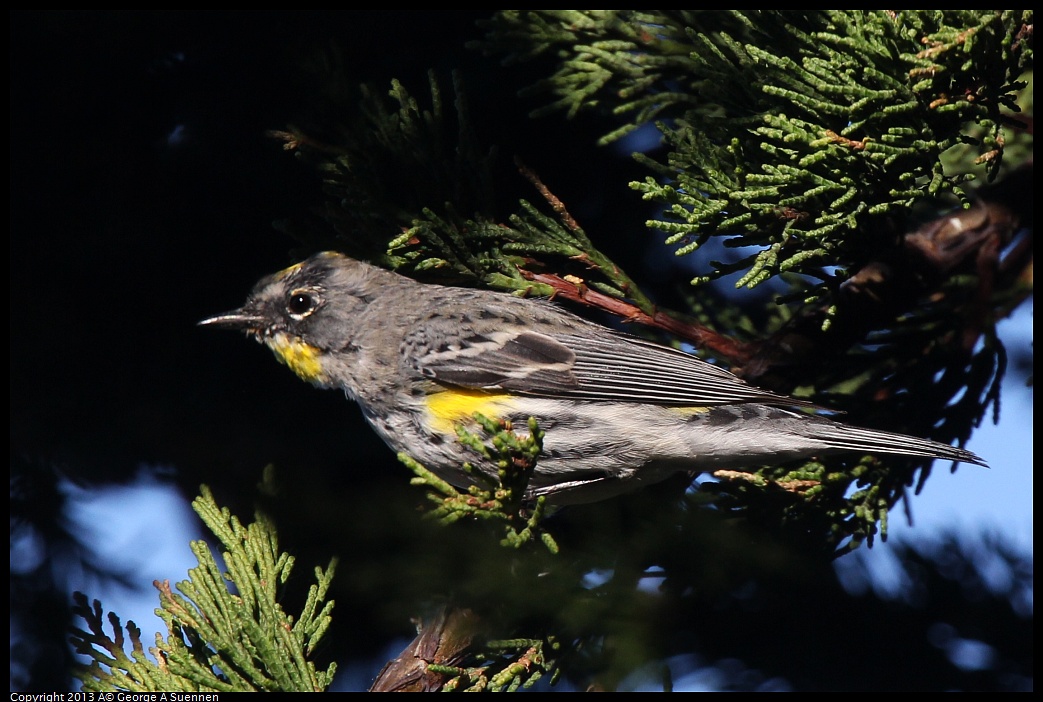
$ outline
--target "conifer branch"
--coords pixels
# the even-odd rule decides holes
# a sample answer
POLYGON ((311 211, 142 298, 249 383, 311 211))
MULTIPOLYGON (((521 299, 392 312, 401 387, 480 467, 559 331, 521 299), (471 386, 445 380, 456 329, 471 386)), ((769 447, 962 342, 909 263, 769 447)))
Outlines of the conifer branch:
POLYGON ((146 657, 138 629, 132 621, 125 625, 133 647, 128 657, 118 616, 109 614, 112 634, 105 634, 100 601, 89 605, 86 596, 76 592, 74 612, 87 622, 88 630, 73 628, 71 639, 76 652, 91 659, 76 672, 86 691, 322 691, 331 683, 336 664, 319 671, 310 657, 329 626, 333 601, 324 601, 336 566, 333 561, 327 569, 315 568, 316 584, 311 587, 301 614, 296 619, 285 612, 277 599, 293 567, 293 557, 278 550, 274 526, 260 513, 253 524, 244 525, 226 509, 218 506, 206 485, 192 507, 226 550, 222 554, 226 572, 222 572, 205 541, 192 542, 191 547, 199 563, 174 590, 167 581, 153 583, 160 594, 160 607, 155 611, 168 625, 166 636, 156 633, 156 644, 146 657))

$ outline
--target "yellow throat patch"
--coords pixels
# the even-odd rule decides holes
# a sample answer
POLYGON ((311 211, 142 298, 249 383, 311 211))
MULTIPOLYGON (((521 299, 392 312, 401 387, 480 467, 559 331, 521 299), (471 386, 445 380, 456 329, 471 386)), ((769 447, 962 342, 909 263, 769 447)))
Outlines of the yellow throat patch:
POLYGON ((266 338, 265 342, 277 357, 279 361, 285 364, 301 378, 309 382, 318 383, 323 382, 323 376, 319 349, 303 342, 298 338, 282 333, 266 338))

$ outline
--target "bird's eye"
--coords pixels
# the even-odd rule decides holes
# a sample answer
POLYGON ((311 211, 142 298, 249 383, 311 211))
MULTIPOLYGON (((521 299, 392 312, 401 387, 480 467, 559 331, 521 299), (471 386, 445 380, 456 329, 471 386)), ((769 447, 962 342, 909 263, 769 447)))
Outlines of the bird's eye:
POLYGON ((313 313, 319 307, 319 299, 314 291, 306 290, 296 290, 291 293, 288 299, 287 306, 287 310, 292 318, 299 319, 303 318, 313 313))

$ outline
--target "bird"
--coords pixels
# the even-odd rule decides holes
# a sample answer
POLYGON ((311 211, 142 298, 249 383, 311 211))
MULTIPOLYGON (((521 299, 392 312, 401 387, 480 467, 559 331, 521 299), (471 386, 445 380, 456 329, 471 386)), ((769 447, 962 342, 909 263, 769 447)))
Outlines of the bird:
POLYGON ((239 330, 261 342, 301 378, 319 387, 339 389, 359 404, 367 421, 390 448, 411 456, 453 486, 466 489, 477 481, 463 466, 467 462, 495 478, 496 468, 458 440, 457 429, 475 427, 475 413, 501 421, 524 434, 532 416, 543 433, 543 447, 525 495, 559 505, 595 502, 621 495, 681 472, 696 473, 723 470, 754 470, 760 466, 843 453, 891 454, 985 465, 985 461, 968 450, 928 439, 845 423, 824 415, 819 405, 752 386, 727 370, 681 350, 601 325, 547 300, 494 291, 424 283, 336 252, 324 251, 259 281, 240 308, 201 320, 200 325, 239 330))

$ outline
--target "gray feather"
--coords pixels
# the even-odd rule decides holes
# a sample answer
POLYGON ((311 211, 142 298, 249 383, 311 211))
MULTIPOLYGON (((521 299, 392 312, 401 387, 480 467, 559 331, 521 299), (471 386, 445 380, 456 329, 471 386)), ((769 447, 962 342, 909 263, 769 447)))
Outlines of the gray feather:
POLYGON ((589 327, 576 334, 546 334, 529 331, 514 335, 504 332, 469 338, 462 344, 458 339, 454 348, 426 354, 419 363, 424 375, 441 382, 471 388, 498 389, 527 395, 682 406, 708 406, 742 403, 816 407, 813 403, 772 393, 752 386, 725 370, 678 350, 598 327, 589 327))

